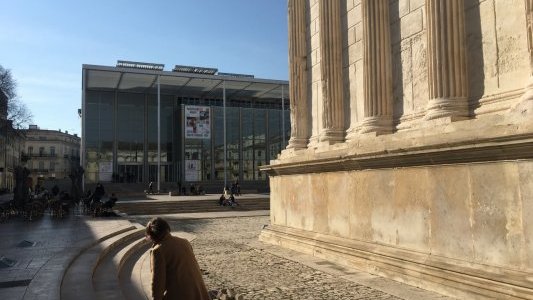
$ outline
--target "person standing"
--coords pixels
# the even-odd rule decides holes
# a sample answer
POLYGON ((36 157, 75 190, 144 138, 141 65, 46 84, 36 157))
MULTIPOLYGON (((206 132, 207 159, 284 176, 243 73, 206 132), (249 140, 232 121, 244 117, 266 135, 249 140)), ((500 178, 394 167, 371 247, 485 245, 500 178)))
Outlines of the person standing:
POLYGON ((146 236, 153 244, 151 249, 152 295, 152 299, 185 299, 206 300, 210 299, 204 282, 202 276, 200 268, 195 258, 191 244, 185 239, 175 237, 170 234, 170 225, 163 219, 158 217, 149 221, 146 227, 146 236))
POLYGON ((98 182, 96 186, 95 190, 93 194, 94 201, 100 201, 101 199, 105 194, 105 190, 102 184, 98 182))

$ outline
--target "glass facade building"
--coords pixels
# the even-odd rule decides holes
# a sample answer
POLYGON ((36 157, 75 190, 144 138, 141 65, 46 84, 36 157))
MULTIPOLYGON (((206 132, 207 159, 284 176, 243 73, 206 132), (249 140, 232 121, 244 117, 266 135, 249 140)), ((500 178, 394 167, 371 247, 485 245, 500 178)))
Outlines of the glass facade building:
POLYGON ((251 76, 216 73, 206 74, 205 68, 177 68, 173 71, 146 69, 136 67, 83 65, 82 122, 82 165, 85 170, 85 183, 108 182, 147 184, 159 180, 162 184, 187 186, 191 184, 200 184, 208 190, 212 187, 218 191, 222 185, 238 181, 243 187, 263 191, 268 189, 267 176, 258 168, 274 158, 285 148, 290 136, 290 117, 287 81, 258 79, 251 76))

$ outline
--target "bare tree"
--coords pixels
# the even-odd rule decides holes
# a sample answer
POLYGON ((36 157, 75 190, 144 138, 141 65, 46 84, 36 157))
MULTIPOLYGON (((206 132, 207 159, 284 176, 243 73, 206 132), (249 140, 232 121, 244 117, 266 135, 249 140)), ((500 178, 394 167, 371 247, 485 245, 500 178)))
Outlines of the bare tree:
POLYGON ((27 128, 27 126, 31 124, 33 116, 25 104, 21 102, 17 97, 8 102, 8 113, 7 117, 12 123, 13 128, 18 129, 27 128))
POLYGON ((8 99, 7 106, 7 119, 11 122, 13 129, 19 129, 27 127, 32 121, 33 116, 30 111, 27 107, 20 99, 17 95, 16 90, 17 84, 15 80, 12 75, 11 70, 6 69, 0 64, 0 89, 2 89, 6 95, 8 99))
POLYGON ((5 69, 1 64, 0 66, 0 87, 4 92, 8 98, 9 99, 16 98, 16 86, 17 84, 15 80, 14 80, 10 70, 9 69, 5 69))

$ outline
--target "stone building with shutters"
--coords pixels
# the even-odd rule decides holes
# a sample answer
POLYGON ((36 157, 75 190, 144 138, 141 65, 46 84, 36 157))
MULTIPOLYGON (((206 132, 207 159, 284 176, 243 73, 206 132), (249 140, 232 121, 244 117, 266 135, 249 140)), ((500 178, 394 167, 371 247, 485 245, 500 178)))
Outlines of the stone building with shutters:
POLYGON ((288 146, 279 157, 263 168, 270 175, 271 197, 271 223, 260 235, 261 240, 353 266, 369 272, 463 299, 533 299, 533 157, 532 0, 339 0, 288 0, 289 34, 291 136, 288 146))
MULTIPOLYGON (((25 137, 25 141, 24 152, 27 158, 26 166, 30 171, 30 176, 32 179, 32 187, 38 184, 43 185, 43 182, 48 181, 46 185, 48 187, 52 186, 56 180, 64 182, 70 183, 69 176, 74 168, 80 165, 80 143, 81 139, 75 134, 71 134, 67 131, 42 129, 35 125, 30 125, 28 129, 21 130, 25 137)), ((69 184, 63 184, 65 189, 69 184)))

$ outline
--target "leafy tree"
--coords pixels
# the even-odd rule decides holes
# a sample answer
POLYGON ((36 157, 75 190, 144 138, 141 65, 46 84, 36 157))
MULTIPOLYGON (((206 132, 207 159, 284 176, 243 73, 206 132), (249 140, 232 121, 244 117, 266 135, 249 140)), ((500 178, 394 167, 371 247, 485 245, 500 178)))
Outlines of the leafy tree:
POLYGON ((15 80, 12 75, 11 70, 6 69, 0 64, 0 89, 2 89, 6 95, 8 99, 7 106, 7 119, 11 122, 13 129, 19 129, 27 127, 32 121, 32 115, 30 111, 24 103, 20 99, 17 95, 16 90, 17 84, 15 80))

